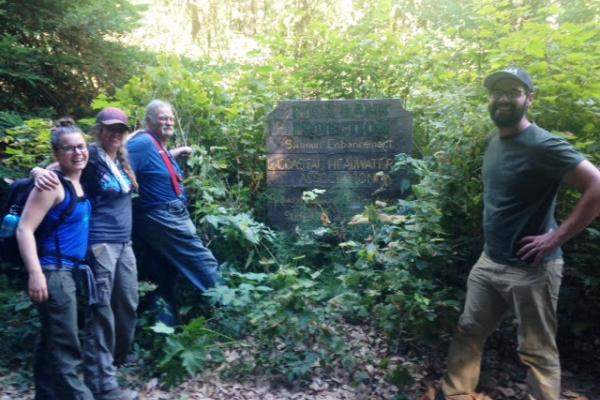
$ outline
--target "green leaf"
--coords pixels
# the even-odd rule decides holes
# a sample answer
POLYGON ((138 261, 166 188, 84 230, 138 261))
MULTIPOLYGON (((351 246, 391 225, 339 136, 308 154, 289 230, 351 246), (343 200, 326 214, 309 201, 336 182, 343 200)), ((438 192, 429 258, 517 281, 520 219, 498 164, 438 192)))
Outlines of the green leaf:
POLYGON ((402 366, 398 366, 386 376, 388 381, 396 386, 400 389, 404 389, 414 381, 408 369, 402 366))
POLYGON ((186 371, 189 375, 193 376, 200 372, 204 366, 206 354, 202 348, 193 348, 193 349, 182 352, 181 357, 181 361, 186 371))
POLYGON ((150 327, 150 331, 151 330, 156 333, 168 335, 171 335, 175 333, 175 329, 172 327, 168 326, 162 322, 157 322, 156 324, 150 327))

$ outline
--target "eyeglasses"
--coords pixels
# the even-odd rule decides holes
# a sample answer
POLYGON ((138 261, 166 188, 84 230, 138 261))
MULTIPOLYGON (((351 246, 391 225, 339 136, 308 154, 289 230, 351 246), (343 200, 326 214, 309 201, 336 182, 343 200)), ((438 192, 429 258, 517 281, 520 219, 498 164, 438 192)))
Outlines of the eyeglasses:
POLYGON ((490 96, 494 98, 494 99, 498 99, 504 96, 505 96, 510 99, 516 99, 526 93, 521 90, 517 89, 503 90, 498 89, 494 89, 490 91, 490 96))
POLYGON ((165 122, 169 121, 170 122, 174 122, 174 117, 166 116, 160 116, 156 119, 161 122, 165 122))
POLYGON ((68 154, 72 154, 76 152, 84 153, 87 152, 87 145, 83 144, 78 144, 80 145, 68 146, 61 146, 60 149, 61 150, 68 154))
POLYGON ((128 129, 126 126, 120 125, 106 125, 105 128, 111 133, 115 133, 122 134, 128 131, 128 129))

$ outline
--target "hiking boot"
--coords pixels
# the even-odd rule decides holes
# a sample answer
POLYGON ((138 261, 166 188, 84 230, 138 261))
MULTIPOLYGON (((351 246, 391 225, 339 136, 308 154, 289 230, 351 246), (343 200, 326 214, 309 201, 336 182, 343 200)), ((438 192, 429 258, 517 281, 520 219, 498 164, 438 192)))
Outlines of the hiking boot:
POLYGON ((104 392, 95 395, 95 400, 138 400, 138 392, 134 390, 123 388, 117 387, 104 392))

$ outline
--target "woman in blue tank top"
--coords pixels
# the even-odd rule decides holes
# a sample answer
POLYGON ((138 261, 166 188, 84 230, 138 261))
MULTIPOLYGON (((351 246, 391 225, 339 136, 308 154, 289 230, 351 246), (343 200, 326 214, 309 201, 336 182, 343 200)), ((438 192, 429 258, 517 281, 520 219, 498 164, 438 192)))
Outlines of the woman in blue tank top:
POLYGON ((41 265, 47 267, 54 266, 70 268, 75 267, 84 260, 87 254, 88 231, 91 207, 89 201, 84 197, 78 197, 69 190, 65 190, 65 196, 63 201, 49 210, 36 232, 38 249, 44 249, 42 253, 38 255, 41 265), (71 212, 67 211, 72 207, 73 201, 75 205, 71 212), (61 220, 68 213, 68 218, 61 220))
POLYGON ((32 190, 25 205, 17 231, 20 252, 28 273, 28 295, 37 304, 41 322, 41 329, 34 353, 34 379, 37 399, 94 400, 91 391, 78 376, 77 369, 81 361, 81 350, 78 337, 76 288, 74 270, 79 270, 78 261, 85 258, 88 244, 88 227, 91 208, 89 201, 83 198, 84 193, 80 181, 81 174, 88 161, 88 151, 86 143, 80 130, 74 126, 55 128, 52 133, 51 144, 60 172, 72 185, 74 195, 62 184, 50 190, 32 190), (59 222, 65 207, 70 207, 72 201, 76 201, 73 211, 59 222))
MULTIPOLYGON (((93 210, 90 220, 88 260, 94 273, 98 295, 98 303, 86 310, 83 340, 84 366, 83 370, 85 382, 92 392, 96 400, 131 400, 137 398, 137 392, 118 386, 116 365, 123 362, 131 346, 134 336, 138 298, 137 268, 131 241, 131 230, 132 226, 131 207, 132 194, 137 188, 137 181, 129 164, 124 144, 128 130, 128 118, 122 110, 108 106, 97 115, 97 124, 90 130, 97 141, 89 146, 89 161, 81 175, 81 184, 92 205, 93 210)), ((60 184, 57 177, 52 171, 36 167, 32 172, 38 189, 50 190, 60 184)))

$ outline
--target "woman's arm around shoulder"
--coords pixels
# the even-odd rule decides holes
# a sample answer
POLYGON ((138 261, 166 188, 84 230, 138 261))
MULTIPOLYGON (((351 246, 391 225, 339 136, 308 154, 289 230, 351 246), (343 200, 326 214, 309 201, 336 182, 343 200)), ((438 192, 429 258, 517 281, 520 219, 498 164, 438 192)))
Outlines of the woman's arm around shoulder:
POLYGON ((58 162, 54 162, 45 168, 35 167, 31 170, 30 175, 34 180, 34 184, 36 188, 43 190, 50 190, 60 185, 60 181, 58 177, 54 171, 58 169, 58 162))

